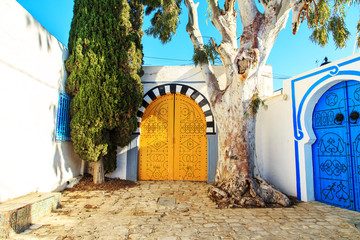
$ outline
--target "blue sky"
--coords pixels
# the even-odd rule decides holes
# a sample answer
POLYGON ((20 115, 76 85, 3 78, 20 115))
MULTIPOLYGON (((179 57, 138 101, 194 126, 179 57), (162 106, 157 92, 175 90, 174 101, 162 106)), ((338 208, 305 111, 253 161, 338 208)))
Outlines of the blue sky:
MULTIPOLYGON (((282 30, 269 56, 267 63, 273 67, 274 81, 274 89, 276 90, 282 87, 282 81, 285 79, 315 68, 321 64, 326 55, 330 61, 335 61, 353 54, 356 32, 355 28, 360 15, 360 10, 357 5, 349 10, 346 22, 351 33, 351 38, 347 43, 347 47, 343 49, 336 49, 332 41, 325 47, 321 47, 314 44, 309 40, 310 32, 307 28, 306 21, 301 26, 296 36, 292 35, 290 26, 291 18, 289 18, 286 28, 282 30)), ((176 65, 192 65, 193 46, 185 29, 187 22, 187 15, 186 8, 184 8, 180 18, 180 24, 177 32, 170 43, 163 45, 160 41, 149 36, 144 35, 143 41, 144 49, 144 66, 151 66, 176 65)), ((72 15, 73 17, 73 0, 16 0, 53 35, 67 47, 72 15)), ((199 20, 201 31, 204 36, 210 36, 220 43, 220 36, 217 31, 211 24, 206 16, 207 4, 205 0, 200 0, 199 13, 199 20)), ((149 26, 149 19, 145 17, 144 24, 144 29, 149 26)), ((360 52, 357 48, 355 52, 360 52)))

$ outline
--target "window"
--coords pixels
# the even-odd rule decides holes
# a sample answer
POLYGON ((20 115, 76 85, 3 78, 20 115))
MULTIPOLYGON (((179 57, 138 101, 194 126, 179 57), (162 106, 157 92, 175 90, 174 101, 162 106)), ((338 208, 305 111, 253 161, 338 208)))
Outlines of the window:
POLYGON ((59 100, 57 114, 56 129, 55 140, 58 141, 70 141, 70 116, 69 112, 70 108, 70 97, 64 93, 60 93, 59 96, 59 100))

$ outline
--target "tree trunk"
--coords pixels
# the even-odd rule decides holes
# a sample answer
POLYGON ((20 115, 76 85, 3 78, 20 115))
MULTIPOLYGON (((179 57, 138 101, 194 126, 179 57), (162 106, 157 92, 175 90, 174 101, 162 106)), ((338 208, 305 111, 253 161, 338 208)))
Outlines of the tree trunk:
POLYGON ((289 206, 291 203, 287 196, 283 194, 274 186, 270 184, 259 176, 254 176, 255 164, 255 116, 252 116, 248 111, 251 103, 243 103, 243 110, 238 112, 241 116, 236 117, 228 115, 229 119, 225 124, 218 124, 219 148, 219 155, 216 176, 216 183, 210 188, 209 197, 216 201, 219 207, 268 207, 289 206))
POLYGON ((105 181, 104 170, 103 161, 103 157, 104 156, 100 155, 99 160, 93 164, 93 180, 94 184, 98 184, 106 182, 105 181))
MULTIPOLYGON (((219 207, 265 207, 288 206, 292 204, 287 196, 283 194, 273 186, 259 176, 254 174, 256 158, 255 141, 256 109, 253 105, 255 100, 254 98, 246 100, 239 97, 247 94, 240 95, 239 91, 245 91, 241 81, 233 81, 224 94, 218 97, 216 102, 212 102, 213 108, 217 122, 219 142, 219 155, 215 183, 210 189, 209 196, 216 201, 219 207)), ((252 79, 251 81, 256 81, 256 79, 252 79)), ((251 78, 255 78, 256 74, 251 78)))
MULTIPOLYGON (((225 89, 220 89, 216 78, 209 62, 204 62, 199 64, 207 84, 213 113, 218 126, 219 148, 219 154, 215 184, 209 190, 209 196, 217 202, 220 207, 228 206, 233 207, 260 207, 289 206, 292 202, 275 187, 254 173, 256 160, 255 141, 255 125, 256 113, 255 104, 258 100, 258 78, 260 69, 264 66, 268 55, 281 29, 285 27, 287 17, 292 3, 287 0, 281 2, 275 1, 261 1, 265 9, 265 14, 258 11, 254 0, 238 0, 239 11, 243 26, 239 48, 237 44, 235 0, 225 0, 224 9, 220 9, 218 0, 209 0, 212 13, 212 23, 219 31, 222 37, 222 42, 215 48, 220 54, 223 62, 227 80, 225 89)), ((195 4, 193 0, 185 0, 189 15, 189 21, 186 29, 195 48, 203 48, 204 44, 198 24, 197 13, 198 2, 195 4)))

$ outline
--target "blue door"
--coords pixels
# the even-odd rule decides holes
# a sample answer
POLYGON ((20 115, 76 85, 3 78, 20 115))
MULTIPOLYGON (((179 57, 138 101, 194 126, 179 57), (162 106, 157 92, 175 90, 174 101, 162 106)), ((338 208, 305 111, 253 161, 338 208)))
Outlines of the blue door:
POLYGON ((313 128, 317 139, 312 148, 313 155, 314 177, 315 199, 318 201, 347 209, 360 211, 360 147, 360 121, 359 117, 360 109, 360 83, 355 81, 345 81, 331 87, 319 100, 315 107, 313 115, 313 128))

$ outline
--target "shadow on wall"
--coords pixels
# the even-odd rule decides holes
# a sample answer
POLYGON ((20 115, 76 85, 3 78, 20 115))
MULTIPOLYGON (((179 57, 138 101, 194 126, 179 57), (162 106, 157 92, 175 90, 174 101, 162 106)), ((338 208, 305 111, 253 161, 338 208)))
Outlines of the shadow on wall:
POLYGON ((56 149, 54 154, 53 165, 54 174, 55 174, 58 180, 57 184, 55 185, 55 189, 52 191, 60 191, 64 189, 67 185, 67 180, 76 176, 80 176, 81 164, 82 160, 78 157, 74 151, 73 144, 70 142, 56 142, 56 149))
POLYGON ((38 30, 38 36, 39 46, 41 50, 44 44, 43 41, 42 32, 43 32, 44 35, 46 33, 45 39, 46 43, 47 51, 50 52, 52 51, 51 42, 52 41, 54 37, 35 19, 28 13, 27 13, 25 17, 26 17, 26 23, 27 27, 31 28, 33 26, 37 28, 38 30), (40 31, 41 27, 44 31, 40 31))
POLYGON ((68 142, 64 141, 56 141, 55 134, 56 136, 56 129, 57 109, 55 105, 51 105, 50 109, 53 115, 53 124, 52 141, 55 146, 55 151, 53 159, 53 168, 55 176, 56 176, 57 182, 53 187, 52 191, 60 191, 64 189, 67 185, 67 180, 76 176, 80 175, 81 168, 81 164, 82 160, 78 157, 74 151, 73 143, 69 141, 68 142))
POLYGON ((65 62, 68 58, 69 56, 69 52, 66 47, 64 47, 58 40, 59 48, 61 49, 62 53, 62 57, 63 67, 59 69, 59 76, 58 83, 59 91, 62 92, 66 93, 65 90, 65 83, 68 76, 68 74, 65 67, 65 62))

